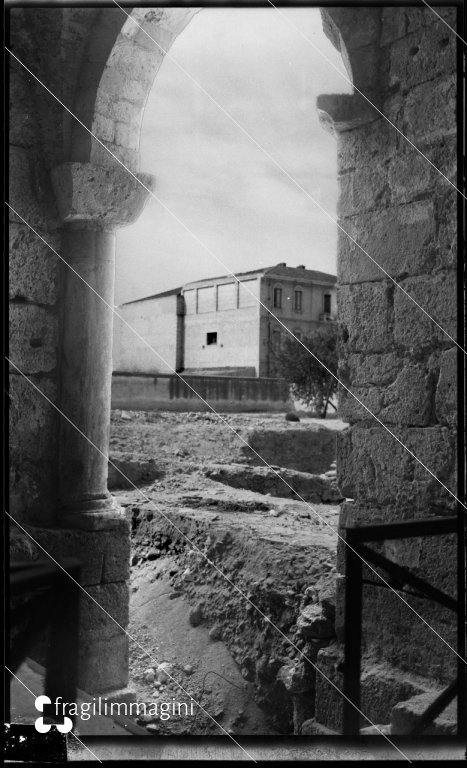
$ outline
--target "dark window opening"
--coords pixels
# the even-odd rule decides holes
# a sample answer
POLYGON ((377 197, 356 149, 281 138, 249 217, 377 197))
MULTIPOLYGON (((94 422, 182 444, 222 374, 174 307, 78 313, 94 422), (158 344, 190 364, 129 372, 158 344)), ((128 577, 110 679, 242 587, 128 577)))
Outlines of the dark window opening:
POLYGON ((324 314, 331 314, 331 295, 329 294, 325 294, 324 297, 324 314))
POLYGON ((296 312, 301 312, 302 310, 302 291, 297 289, 294 293, 294 308, 296 312))
POLYGON ((217 332, 210 332, 206 334, 206 345, 213 345, 217 344, 217 332))
POLYGON ((280 288, 274 288, 274 307, 277 308, 281 308, 282 304, 282 289, 280 288))

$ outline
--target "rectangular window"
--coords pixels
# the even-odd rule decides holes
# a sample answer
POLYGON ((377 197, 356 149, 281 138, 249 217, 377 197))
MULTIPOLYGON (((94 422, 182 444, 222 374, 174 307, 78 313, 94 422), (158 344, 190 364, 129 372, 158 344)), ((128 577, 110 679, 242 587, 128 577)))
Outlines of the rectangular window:
POLYGON ((302 291, 297 289, 294 293, 294 308, 296 312, 301 312, 302 310, 302 291))
POLYGON ((275 290, 274 291, 273 304, 275 308, 281 308, 282 304, 282 289, 278 287, 273 289, 275 290))
POLYGON ((217 332, 208 332, 206 335, 206 346, 218 344, 217 343, 217 332))
POLYGON ((331 295, 329 294, 325 294, 324 297, 324 314, 331 314, 331 295))

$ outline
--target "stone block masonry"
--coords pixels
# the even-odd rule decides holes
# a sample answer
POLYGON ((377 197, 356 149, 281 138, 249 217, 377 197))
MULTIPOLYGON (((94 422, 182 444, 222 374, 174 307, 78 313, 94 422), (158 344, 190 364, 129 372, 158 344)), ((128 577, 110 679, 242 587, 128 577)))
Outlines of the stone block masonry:
MULTIPOLYGON (((421 305, 453 338, 457 338, 456 265, 457 222, 455 192, 446 180, 375 111, 352 109, 337 97, 324 97, 322 103, 337 134, 340 191, 339 223, 410 296, 406 296, 341 230, 338 237, 338 297, 340 332, 339 376, 350 391, 398 437, 455 495, 457 487, 457 351, 451 339, 420 310, 421 305)), ((448 179, 456 184, 456 38, 430 10, 400 7, 383 9, 333 9, 322 11, 326 30, 348 60, 355 82, 448 179), (372 26, 376 58, 360 30, 372 26), (356 82, 366 63, 373 76, 356 82)), ((343 506, 339 527, 344 534, 345 524, 365 524, 456 513, 455 500, 347 391, 340 389, 340 416, 351 424, 350 429, 338 435, 338 485, 348 500, 343 506)), ((377 677, 367 679, 368 668, 383 661, 400 670, 400 681, 411 671, 442 685, 455 674, 455 655, 400 600, 388 591, 366 585, 364 592, 364 711, 376 722, 389 722, 391 708, 382 706, 377 677)), ((386 556, 411 569, 456 596, 456 541, 449 536, 385 543, 386 556)), ((409 602, 455 647, 455 621, 448 611, 414 598, 409 602)), ((341 727, 341 703, 317 682, 317 720, 332 729, 341 727)), ((345 573, 344 546, 339 544, 336 619, 337 638, 342 640, 345 622, 353 619, 344 615, 345 573)), ((340 651, 321 653, 322 668, 338 681, 335 670, 340 651)), ((386 687, 392 704, 418 692, 386 687)), ((437 9, 447 22, 455 27, 454 9, 437 9)))

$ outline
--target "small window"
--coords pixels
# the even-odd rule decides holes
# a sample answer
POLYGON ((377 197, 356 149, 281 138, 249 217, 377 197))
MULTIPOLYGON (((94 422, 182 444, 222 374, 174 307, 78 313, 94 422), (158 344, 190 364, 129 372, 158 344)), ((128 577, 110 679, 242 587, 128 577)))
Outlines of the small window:
POLYGON ((331 295, 329 294, 324 294, 324 314, 331 314, 331 295))
POLYGON ((302 312, 302 292, 299 288, 294 291, 294 310, 299 313, 302 312))
POLYGON ((282 288, 278 287, 274 288, 274 307, 277 308, 281 308, 282 304, 282 288))
POLYGON ((206 335, 206 344, 207 346, 212 345, 216 345, 217 343, 217 332, 208 332, 206 335))

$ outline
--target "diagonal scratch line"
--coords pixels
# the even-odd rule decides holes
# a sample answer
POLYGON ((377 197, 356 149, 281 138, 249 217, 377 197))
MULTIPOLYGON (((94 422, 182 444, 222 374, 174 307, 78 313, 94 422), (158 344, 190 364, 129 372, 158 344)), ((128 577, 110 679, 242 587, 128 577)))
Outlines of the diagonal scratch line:
MULTIPOLYGON (((87 281, 52 248, 8 203, 8 206, 39 238, 91 291, 109 308, 111 312, 123 322, 136 337, 140 340, 196 395, 226 427, 250 450, 320 519, 332 532, 336 533, 333 527, 315 510, 311 504, 304 499, 280 473, 276 470, 233 428, 231 424, 178 373, 169 364, 151 345, 148 341, 131 326, 87 281)), ((362 558, 346 540, 337 533, 338 538, 356 554, 375 575, 379 577, 389 589, 407 605, 421 621, 439 637, 454 653, 458 654, 414 608, 397 592, 390 585, 375 569, 362 558)), ((77 429, 77 425, 71 424, 77 429)), ((134 487, 139 490, 135 484, 134 487)), ((121 470, 117 470, 122 474, 121 470)))
MULTIPOLYGON (((264 619, 270 625, 279 632, 284 639, 298 651, 303 658, 309 662, 334 689, 354 707, 358 713, 364 717, 404 758, 411 762, 409 758, 373 723, 338 687, 332 680, 293 643, 261 610, 261 609, 242 593, 240 589, 232 582, 230 582, 235 589, 247 600, 264 619)), ((105 608, 98 603, 53 557, 45 548, 41 546, 25 528, 6 511, 5 513, 38 547, 90 598, 125 634, 153 660, 153 658, 147 650, 136 640, 111 616, 105 608)), ((191 695, 165 670, 165 674, 169 677, 188 695, 191 695)), ((254 762, 256 762, 226 730, 225 732, 254 762)), ((223 730, 222 726, 213 719, 199 703, 198 707, 204 711, 223 730)), ((206 558, 223 577, 224 575, 207 557, 206 558)), ((187 536, 180 531, 181 535, 190 543, 191 543, 187 536)), ((43 394, 36 386, 35 388, 42 394, 43 394)), ((22 375, 28 380, 24 374, 20 374, 22 375)), ((92 446, 94 444, 89 440, 92 446)), ((44 395, 45 399, 49 399, 44 395)))
MULTIPOLYGON (((156 511, 163 516, 188 543, 202 555, 207 562, 257 610, 261 613, 260 609, 224 574, 196 544, 174 523, 171 519, 124 474, 96 444, 69 419, 64 412, 43 393, 12 361, 6 358, 10 364, 14 366, 20 375, 33 386, 60 415, 93 447, 120 473, 147 501, 151 503, 156 511)), ((277 475, 310 510, 348 547, 352 550, 361 561, 429 628, 460 660, 467 664, 466 660, 413 608, 375 569, 372 565, 367 562, 321 515, 275 470, 267 462, 255 449, 251 448, 241 436, 230 426, 232 432, 255 453, 258 458, 277 475)), ((198 396, 221 420, 229 426, 227 422, 193 389, 194 394, 198 396)), ((280 628, 274 627, 280 632, 280 628)))
MULTIPOLYGON (((160 664, 151 653, 144 648, 86 589, 36 540, 12 515, 5 510, 5 514, 26 534, 37 547, 41 549, 54 564, 70 578, 73 582, 97 607, 101 609, 122 632, 145 653, 152 662, 159 668, 160 664)), ((164 669, 164 674, 172 680, 178 687, 182 691, 194 701, 197 705, 251 760, 256 763, 257 761, 235 740, 233 736, 226 731, 221 724, 216 721, 191 695, 168 671, 164 669)), ((44 393, 38 388, 23 374, 18 370, 22 376, 31 383, 34 388, 52 405, 54 405, 44 393)), ((86 437, 59 409, 54 406, 58 412, 74 426, 80 434, 86 437)), ((99 450, 88 438, 86 438, 93 447, 99 450)))
MULTIPOLYGON (((125 165, 69 108, 11 51, 5 46, 6 51, 14 58, 100 145, 158 202, 168 214, 178 222, 183 229, 239 283, 238 279, 214 252, 203 243, 175 213, 125 165)), ((327 218, 345 234, 388 278, 396 286, 460 349, 467 355, 466 351, 403 287, 342 227, 338 220, 331 216, 310 193, 306 190, 265 150, 261 146, 249 133, 226 112, 226 114, 275 165, 325 214, 327 218)), ((262 304, 268 313, 275 317, 267 307, 262 304)), ((293 335, 291 331, 284 325, 287 332, 293 335)), ((218 106, 224 111, 222 107, 218 106)))
POLYGON ((343 79, 351 85, 353 89, 361 95, 379 114, 383 118, 401 135, 403 139, 409 143, 413 149, 427 161, 433 169, 443 177, 463 198, 467 200, 467 196, 463 194, 461 190, 420 150, 384 113, 341 71, 311 40, 272 3, 271 0, 266 0, 277 13, 285 19, 286 23, 297 31, 304 40, 318 52, 343 79))
POLYGON ((427 8, 434 13, 443 24, 460 40, 465 45, 467 45, 467 42, 443 19, 434 9, 434 8, 427 3, 426 0, 422 0, 422 1, 427 8))
MULTIPOLYGON (((36 699, 37 697, 23 681, 5 664, 5 669, 36 699)), ((98 762, 102 763, 102 762, 89 747, 84 744, 76 734, 75 734, 72 729, 69 733, 95 758, 98 762)))
MULTIPOLYGON (((235 125, 244 133, 279 170, 285 174, 290 181, 312 201, 314 205, 358 247, 385 275, 398 288, 451 340, 466 354, 466 350, 415 300, 343 227, 338 220, 331 216, 311 194, 303 187, 264 148, 207 90, 169 53, 129 14, 114 0, 112 0, 133 23, 153 42, 157 45, 164 55, 176 65, 209 99, 235 125)), ((443 176, 442 172, 419 150, 410 141, 389 119, 385 118, 432 166, 443 176)), ((345 77, 335 65, 321 51, 317 49, 341 75, 345 77)), ((377 108, 368 98, 367 100, 376 110, 377 108)), ((285 17, 288 23, 298 29, 285 17)), ((313 46, 313 42, 307 41, 313 46)), ((457 192, 461 192, 454 186, 457 192)), ((347 81, 352 85, 351 81, 347 81)))
MULTIPOLYGON (((246 288, 245 289, 256 301, 293 337, 338 383, 345 390, 401 445, 407 453, 413 457, 458 503, 467 510, 467 505, 462 502, 403 442, 354 394, 305 344, 288 329, 286 325, 269 310, 264 303, 255 296, 253 292, 246 288)), ((48 244, 7 201, 6 204, 49 248, 100 298, 111 310, 123 322, 166 364, 195 395, 201 397, 181 375, 172 368, 156 350, 127 323, 125 319, 114 310, 95 290, 92 286, 88 283, 48 244)), ((241 286, 245 287, 234 274, 233 276, 241 286)), ((211 406, 204 400, 202 401, 211 408, 211 406)))

